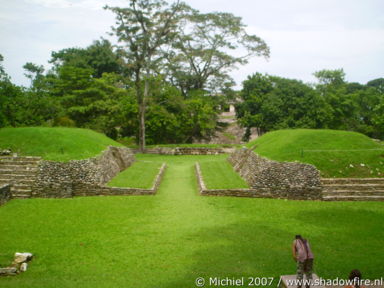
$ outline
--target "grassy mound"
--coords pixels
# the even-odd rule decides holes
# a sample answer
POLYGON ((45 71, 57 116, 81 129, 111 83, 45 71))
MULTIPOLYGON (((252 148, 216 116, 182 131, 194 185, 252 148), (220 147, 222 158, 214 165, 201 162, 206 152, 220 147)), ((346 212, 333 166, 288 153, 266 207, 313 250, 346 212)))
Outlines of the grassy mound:
POLYGON ((0 149, 12 149, 12 151, 21 155, 36 156, 40 156, 47 160, 62 161, 67 161, 77 159, 84 159, 98 155, 110 145, 115 146, 123 146, 103 134, 87 129, 55 127, 56 128, 42 127, 26 127, 24 128, 4 128, 0 129, 0 149))
POLYGON ((114 187, 123 187, 148 189, 152 188, 155 178, 159 172, 161 167, 162 163, 157 162, 143 161, 138 161, 128 168, 120 173, 109 182, 107 186, 114 187))
POLYGON ((296 161, 313 164, 321 171, 323 177, 384 177, 384 146, 380 143, 374 141, 368 137, 362 134, 353 132, 330 130, 296 129, 298 130, 281 130, 268 133, 254 141, 248 143, 248 147, 256 146, 255 151, 259 154, 268 158, 279 161, 296 161))

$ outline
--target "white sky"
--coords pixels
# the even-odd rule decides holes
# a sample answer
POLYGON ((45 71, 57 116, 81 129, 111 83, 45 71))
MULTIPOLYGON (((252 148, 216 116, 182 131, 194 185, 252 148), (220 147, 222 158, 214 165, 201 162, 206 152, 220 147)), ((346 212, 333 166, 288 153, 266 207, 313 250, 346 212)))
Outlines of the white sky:
MULTIPOLYGON (((313 72, 323 69, 336 69, 343 68, 347 75, 347 81, 363 83, 384 76, 384 0, 185 0, 191 6, 204 12, 220 11, 232 13, 243 18, 243 22, 248 26, 248 31, 264 39, 271 48, 271 58, 267 61, 263 58, 255 58, 247 65, 231 73, 239 87, 248 75, 257 72, 302 80, 306 82, 314 82, 313 72)), ((101 8, 106 4, 122 6, 129 2, 122 0, 0 0, 0 53, 5 57, 4 66, 15 84, 29 85, 29 81, 23 74, 22 66, 28 61, 47 67, 51 52, 70 47, 85 47, 101 37, 110 38, 107 34, 114 23, 114 14, 101 8)))

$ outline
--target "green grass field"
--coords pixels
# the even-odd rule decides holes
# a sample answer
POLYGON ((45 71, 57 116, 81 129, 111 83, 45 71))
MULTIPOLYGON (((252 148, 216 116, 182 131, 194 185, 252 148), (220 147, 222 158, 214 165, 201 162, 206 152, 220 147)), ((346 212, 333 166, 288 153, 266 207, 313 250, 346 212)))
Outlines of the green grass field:
POLYGON ((240 175, 235 172, 233 168, 229 162, 224 160, 224 161, 208 161, 200 163, 201 171, 203 178, 205 184, 208 189, 228 189, 245 188, 249 188, 249 186, 240 176, 240 175))
POLYGON ((155 287, 166 288, 195 287, 195 278, 203 277, 275 277, 274 288, 277 283, 277 276, 284 274, 294 274, 296 270, 291 254, 291 243, 295 234, 299 233, 309 238, 315 255, 315 272, 324 278, 346 277, 351 269, 360 268, 365 278, 375 279, 383 276, 383 240, 384 202, 344 202, 288 201, 282 200, 199 196, 194 169, 195 162, 226 161, 225 156, 177 156, 137 155, 139 161, 167 162, 167 169, 157 195, 153 196, 82 197, 70 199, 36 199, 12 200, 0 208, 0 266, 9 265, 15 252, 33 252, 36 257, 30 264, 27 272, 15 277, 0 278, 0 287, 36 288, 59 287, 77 288, 130 287, 151 288, 155 287))
POLYGON ((117 146, 123 146, 115 141, 102 134, 88 129, 56 127, 52 128, 46 127, 26 127, 24 128, 0 128, 0 149, 6 149, 10 148, 15 152, 21 155, 34 156, 40 156, 47 160, 62 161, 67 161, 77 159, 84 159, 96 156, 106 149, 108 145, 117 146))
POLYGON ((268 133, 257 139, 247 144, 248 147, 256 146, 255 152, 268 158, 279 161, 296 161, 313 164, 320 170, 323 177, 384 177, 384 145, 374 141, 368 137, 362 134, 353 132, 329 130, 296 129, 298 130, 281 130, 268 133))
POLYGON ((138 161, 133 163, 133 165, 129 167, 125 170, 120 173, 109 182, 107 186, 114 187, 126 187, 135 188, 150 189, 152 186, 162 164, 162 163, 158 162, 142 161, 138 161))

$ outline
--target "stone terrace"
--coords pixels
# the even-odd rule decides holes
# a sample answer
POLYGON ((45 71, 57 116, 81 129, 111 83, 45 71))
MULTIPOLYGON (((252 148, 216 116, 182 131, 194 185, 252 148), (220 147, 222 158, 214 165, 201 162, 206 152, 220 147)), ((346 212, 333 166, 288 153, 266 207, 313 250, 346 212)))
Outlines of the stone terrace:
POLYGON ((38 170, 39 170, 38 166, 41 160, 41 157, 20 157, 4 156, 0 156, 0 184, 11 184, 11 190, 12 198, 30 198, 32 195, 32 191, 34 183, 36 182, 38 170))

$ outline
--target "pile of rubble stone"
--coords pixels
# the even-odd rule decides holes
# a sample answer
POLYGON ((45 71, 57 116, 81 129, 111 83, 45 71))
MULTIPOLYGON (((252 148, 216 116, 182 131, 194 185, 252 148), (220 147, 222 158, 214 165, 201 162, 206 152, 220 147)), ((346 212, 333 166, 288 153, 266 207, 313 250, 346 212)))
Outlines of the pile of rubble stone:
POLYGON ((4 268, 0 268, 0 276, 11 276, 16 275, 27 270, 28 264, 28 262, 32 260, 34 254, 30 253, 20 253, 16 252, 12 264, 9 266, 4 268))

